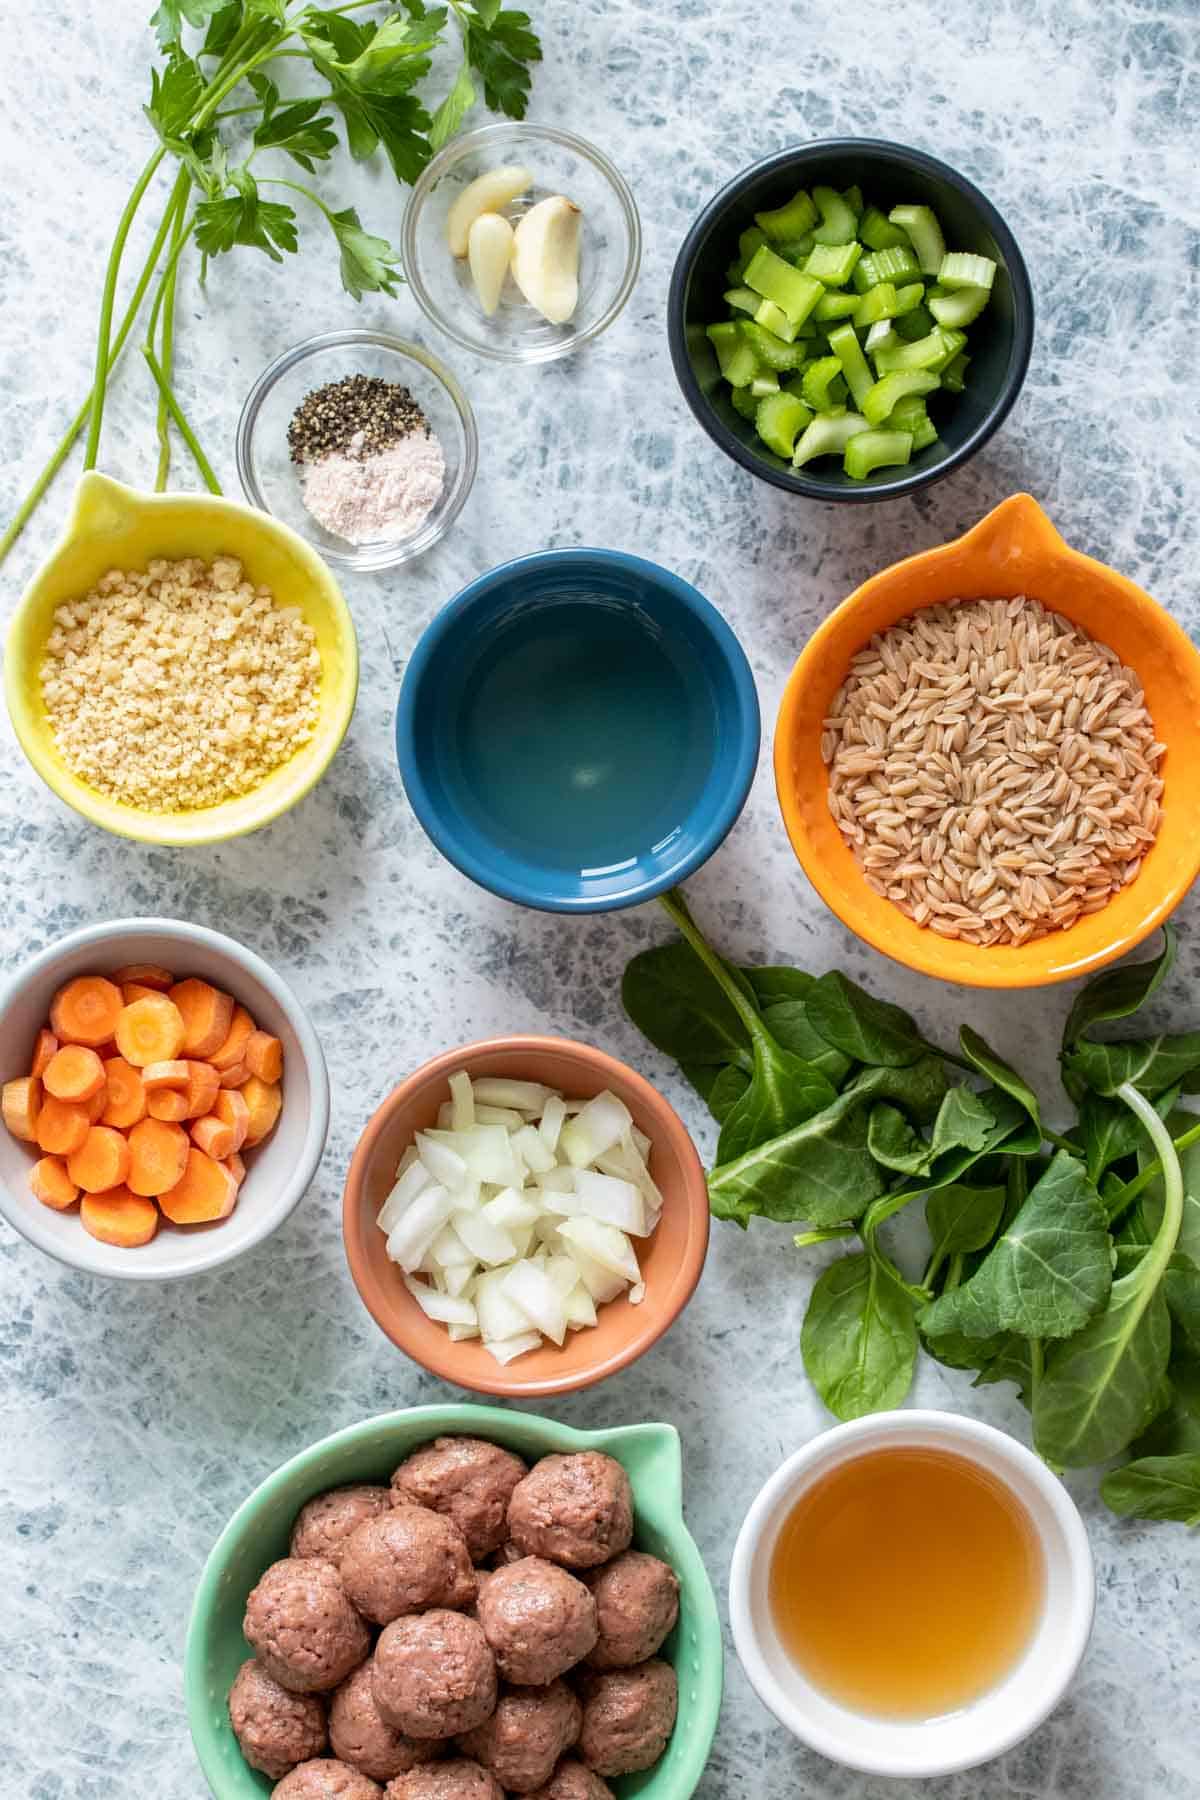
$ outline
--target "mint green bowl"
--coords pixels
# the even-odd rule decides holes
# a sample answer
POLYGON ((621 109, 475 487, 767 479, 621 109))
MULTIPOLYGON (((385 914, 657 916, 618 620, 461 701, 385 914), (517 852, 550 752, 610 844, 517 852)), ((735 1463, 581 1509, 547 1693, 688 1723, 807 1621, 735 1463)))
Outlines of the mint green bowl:
POLYGON ((395 1466, 417 1445, 437 1435, 457 1433, 487 1437, 533 1460, 552 1452, 605 1451, 621 1462, 629 1474, 635 1497, 635 1544, 671 1563, 681 1582, 681 1619, 660 1653, 674 1664, 679 1680, 679 1717, 667 1751, 655 1769, 614 1782, 617 1795, 655 1800, 689 1800, 705 1767, 718 1721, 723 1683, 723 1647, 716 1601, 703 1562, 683 1519, 681 1449, 677 1432, 667 1424, 645 1424, 586 1433, 529 1413, 472 1405, 426 1406, 376 1417, 344 1429, 301 1452, 264 1481, 236 1511, 207 1560, 193 1603, 185 1652, 184 1683, 191 1733, 203 1771, 217 1800, 260 1800, 273 1784, 245 1764, 229 1723, 225 1697, 239 1666, 250 1653, 241 1633, 245 1599, 267 1566, 287 1555, 291 1525, 302 1504, 325 1489, 352 1482, 386 1482, 395 1466))

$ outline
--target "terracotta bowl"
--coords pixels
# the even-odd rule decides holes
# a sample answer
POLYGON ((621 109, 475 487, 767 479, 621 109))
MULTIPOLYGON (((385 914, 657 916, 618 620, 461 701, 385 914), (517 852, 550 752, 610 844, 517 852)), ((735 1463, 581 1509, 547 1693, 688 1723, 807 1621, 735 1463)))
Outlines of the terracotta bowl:
POLYGON ((421 1067, 386 1098, 366 1126, 352 1159, 344 1194, 343 1233, 350 1270, 364 1304, 387 1337, 416 1362, 448 1382, 473 1391, 517 1399, 570 1392, 590 1386, 636 1360, 664 1334, 688 1302, 698 1282, 708 1246, 709 1213, 705 1171, 685 1127, 669 1103, 640 1074, 598 1049, 556 1037, 510 1036, 447 1050, 421 1067), (654 1234, 637 1245, 647 1294, 638 1306, 621 1297, 600 1308, 597 1327, 570 1333, 561 1348, 549 1343, 502 1368, 478 1341, 452 1342, 443 1326, 427 1318, 405 1288, 401 1270, 388 1259, 376 1216, 394 1182, 397 1164, 416 1132, 434 1125, 439 1106, 448 1098, 448 1076, 462 1067, 474 1076, 500 1076, 544 1082, 571 1097, 589 1098, 608 1088, 627 1105, 638 1128, 653 1140, 649 1168, 665 1199, 663 1216, 654 1234))
POLYGON ((1029 989, 1087 975, 1129 952, 1165 920, 1185 896, 1200 869, 1200 654, 1174 619, 1133 581, 1069 546, 1029 494, 1011 496, 960 539, 895 564, 867 581, 825 619, 806 644, 785 689, 775 732, 775 775, 780 806, 795 854, 820 896, 849 928, 873 947, 914 970, 952 982, 981 987, 1029 989), (981 947, 942 938, 912 921, 869 887, 827 808, 827 774, 820 753, 821 722, 853 656, 873 637, 922 607, 954 599, 1028 595, 1071 619, 1118 653, 1140 678, 1159 739, 1166 744, 1162 825, 1137 877, 1100 912, 1025 945, 981 947))

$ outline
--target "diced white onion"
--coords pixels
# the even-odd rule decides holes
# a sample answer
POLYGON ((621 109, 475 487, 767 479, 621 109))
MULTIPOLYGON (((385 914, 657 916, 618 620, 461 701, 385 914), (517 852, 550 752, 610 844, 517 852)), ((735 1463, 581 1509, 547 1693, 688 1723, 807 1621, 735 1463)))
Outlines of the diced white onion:
POLYGON ((635 1128, 625 1104, 607 1090, 588 1099, 571 1099, 535 1082, 490 1078, 475 1080, 462 1069, 449 1078, 450 1097, 439 1107, 437 1126, 417 1134, 400 1159, 395 1185, 377 1214, 389 1257, 402 1267, 407 1288, 427 1316, 443 1325, 454 1342, 478 1339, 500 1364, 597 1323, 597 1308, 625 1293, 636 1305, 646 1294, 632 1238, 648 1237, 657 1226, 664 1201, 648 1170, 651 1141, 635 1128))

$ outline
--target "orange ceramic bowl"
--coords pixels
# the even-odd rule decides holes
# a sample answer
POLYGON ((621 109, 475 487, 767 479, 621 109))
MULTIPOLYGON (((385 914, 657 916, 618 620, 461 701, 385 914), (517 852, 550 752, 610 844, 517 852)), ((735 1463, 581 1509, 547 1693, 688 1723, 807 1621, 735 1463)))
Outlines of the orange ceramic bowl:
POLYGON ((584 1389, 636 1360, 664 1334, 690 1299, 703 1268, 709 1237, 709 1208, 704 1170, 686 1129, 671 1105, 641 1076, 604 1052, 568 1039, 513 1035, 468 1045, 438 1055, 399 1085, 377 1109, 361 1137, 350 1166, 344 1196, 343 1235, 351 1273, 364 1304, 387 1336, 413 1360, 455 1386, 517 1400, 584 1389), (637 1126, 652 1140, 650 1170, 664 1197, 664 1212, 655 1233, 637 1246, 647 1293, 638 1306, 621 1297, 598 1309, 598 1326, 570 1333, 561 1348, 549 1343, 502 1367, 478 1341, 452 1342, 445 1327, 429 1319, 407 1291, 400 1269, 388 1259, 376 1216, 394 1183, 397 1164, 416 1133, 434 1124, 452 1072, 464 1068, 474 1076, 499 1076, 543 1082, 571 1097, 589 1098, 608 1088, 627 1105, 637 1126))
POLYGON ((945 981, 981 987, 1028 989, 1089 974, 1128 952, 1165 920, 1186 894, 1200 869, 1200 655, 1179 625, 1136 584, 1105 565, 1069 547, 1031 496, 1012 495, 959 540, 904 560, 866 581, 817 628, 794 667, 781 703, 775 738, 775 781, 787 831, 797 858, 824 901, 855 934, 897 962, 945 981), (982 947, 944 939, 914 923, 869 887, 827 808, 827 774, 820 755, 821 722, 852 658, 871 638, 919 608, 954 599, 1027 595, 1064 614, 1114 650, 1139 675, 1159 739, 1167 745, 1161 830, 1136 879, 1103 909, 1070 927, 1017 947, 982 947))

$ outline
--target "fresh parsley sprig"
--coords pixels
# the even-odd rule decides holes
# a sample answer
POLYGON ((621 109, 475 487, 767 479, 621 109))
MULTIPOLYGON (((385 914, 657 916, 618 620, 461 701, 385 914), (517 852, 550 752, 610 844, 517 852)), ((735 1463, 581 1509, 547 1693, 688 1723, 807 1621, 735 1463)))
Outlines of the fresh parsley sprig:
POLYGON ((153 288, 143 353, 159 393, 157 488, 166 487, 172 425, 184 440, 207 486, 220 489, 172 387, 176 282, 182 260, 192 243, 202 256, 201 280, 210 260, 241 248, 254 248, 279 265, 298 249, 302 216, 281 189, 313 211, 334 237, 343 287, 357 301, 369 293, 397 294, 400 257, 391 243, 365 229, 354 207, 339 207, 289 169, 317 178, 343 140, 355 161, 384 153, 398 182, 411 183, 482 97, 486 105, 515 119, 523 118, 541 48, 528 15, 491 0, 451 0, 443 7, 412 0, 385 7, 363 0, 321 7, 304 0, 161 0, 151 20, 163 61, 152 70, 146 116, 158 139, 118 222, 101 295, 93 389, 0 541, 0 562, 12 547, 86 425, 85 468, 97 462, 109 378, 153 288), (177 170, 147 258, 119 324, 114 326, 116 292, 130 229, 164 164, 177 170), (461 61, 449 89, 431 108, 427 101, 434 54, 453 21, 461 42, 461 61), (273 73, 286 66, 311 76, 316 92, 283 96, 273 73))

